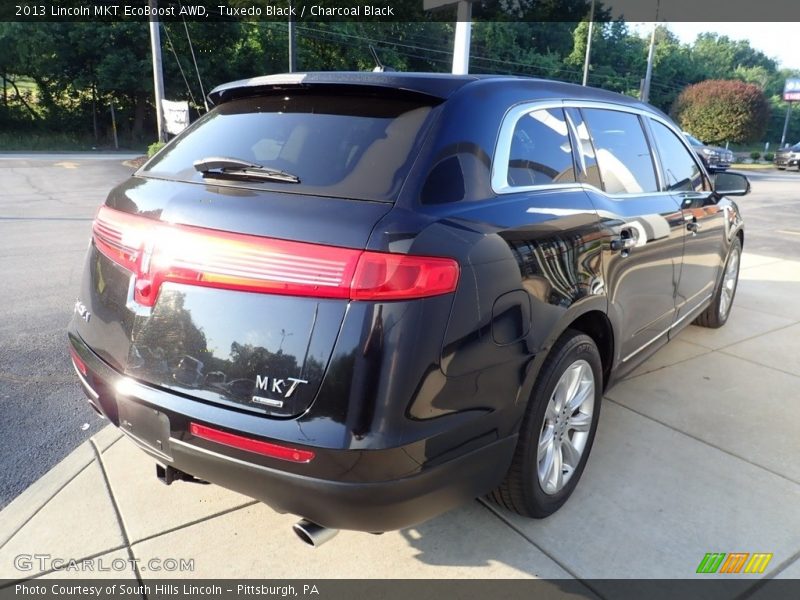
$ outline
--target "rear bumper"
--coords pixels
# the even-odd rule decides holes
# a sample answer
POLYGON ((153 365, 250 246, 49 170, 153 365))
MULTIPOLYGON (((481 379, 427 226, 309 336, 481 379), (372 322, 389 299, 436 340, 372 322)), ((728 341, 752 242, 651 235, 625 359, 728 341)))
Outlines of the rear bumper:
POLYGON ((330 528, 378 532, 398 529, 419 523, 488 492, 501 482, 511 461, 516 444, 516 435, 502 438, 486 436, 477 445, 475 440, 463 440, 461 445, 430 460, 420 459, 419 443, 407 447, 363 450, 359 451, 316 447, 306 443, 301 447, 315 451, 314 464, 304 465, 284 462, 195 438, 187 431, 190 420, 221 428, 230 422, 230 409, 205 404, 125 378, 94 354, 77 335, 70 334, 70 342, 89 372, 78 376, 90 403, 146 452, 159 462, 262 501, 278 511, 295 514, 330 528), (397 455, 413 457, 416 467, 405 476, 397 475, 397 455), (353 481, 354 463, 370 463, 369 476, 353 481), (147 422, 136 422, 139 417, 130 415, 142 415, 147 422), (120 409, 128 406, 121 420, 120 409), (381 463, 386 465, 383 478, 381 463))

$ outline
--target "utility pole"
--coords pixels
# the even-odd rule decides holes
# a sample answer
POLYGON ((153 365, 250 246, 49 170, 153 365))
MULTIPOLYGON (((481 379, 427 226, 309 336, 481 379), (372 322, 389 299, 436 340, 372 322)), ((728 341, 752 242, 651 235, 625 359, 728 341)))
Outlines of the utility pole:
POLYGON ((654 57, 655 39, 658 22, 660 6, 660 0, 657 0, 655 23, 654 21, 653 26, 648 54, 647 68, 645 77, 640 96, 640 100, 644 102, 648 102, 649 98, 652 74, 654 57))
MULTIPOLYGON (((164 125, 162 101, 164 98, 164 88, 160 37, 159 22, 156 17, 151 16, 149 20, 152 59, 153 65, 154 91, 158 126, 157 127, 159 141, 166 142, 166 137, 164 129, 164 125)), ((151 14, 156 14, 157 0, 148 0, 151 10, 151 14)))
POLYGON ((655 38, 657 25, 655 22, 651 36, 645 77, 640 96, 640 100, 644 102, 649 102, 649 97, 652 73, 654 56, 655 38))
POLYGON ((294 18, 291 11, 293 7, 292 1, 290 0, 289 6, 290 11, 288 25, 288 45, 289 73, 296 72, 297 66, 296 40, 295 23, 294 18))
POLYGON ((595 7, 595 0, 592 0, 591 5, 588 30, 586 51, 582 83, 583 86, 587 86, 590 61, 593 32, 593 23, 595 7))
POLYGON ((118 139, 116 122, 114 104, 114 99, 112 98, 110 105, 110 109, 112 124, 112 128, 113 138, 116 151, 119 149, 119 144, 118 139))
POLYGON ((457 11, 457 20, 455 34, 452 70, 452 74, 467 74, 469 71, 469 61, 471 38, 471 0, 459 0, 457 11))

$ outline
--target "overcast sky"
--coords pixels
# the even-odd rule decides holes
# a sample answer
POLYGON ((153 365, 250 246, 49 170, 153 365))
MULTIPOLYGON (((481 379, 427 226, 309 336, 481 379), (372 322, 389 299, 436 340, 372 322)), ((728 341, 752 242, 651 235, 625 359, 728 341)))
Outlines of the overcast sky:
MULTIPOLYGON (((796 42, 800 24, 793 22, 776 23, 766 22, 745 23, 731 22, 720 22, 716 23, 706 22, 670 22, 665 24, 685 43, 692 43, 699 33, 710 32, 728 36, 732 39, 748 40, 753 48, 760 50, 770 57, 776 59, 782 68, 789 68, 800 69, 800 54, 797 50, 796 42)), ((652 23, 638 23, 635 28, 644 34, 652 29, 652 23)))

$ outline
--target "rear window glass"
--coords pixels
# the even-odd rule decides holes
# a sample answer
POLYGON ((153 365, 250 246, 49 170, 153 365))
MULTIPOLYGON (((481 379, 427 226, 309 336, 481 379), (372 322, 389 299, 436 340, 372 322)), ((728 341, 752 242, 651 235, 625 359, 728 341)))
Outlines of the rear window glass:
POLYGON ((148 165, 142 174, 181 180, 273 189, 281 191, 371 200, 394 201, 409 169, 432 106, 415 100, 337 95, 287 94, 234 100, 217 107, 180 136, 148 165), (299 177, 300 184, 250 180, 243 181, 215 178, 197 172, 192 165, 195 161, 211 157, 235 158, 272 169, 283 170, 299 177))
POLYGON ((509 186, 520 187, 558 183, 570 183, 575 181, 572 152, 566 121, 562 109, 534 110, 520 118, 515 127, 512 138, 509 160, 507 182, 509 186))

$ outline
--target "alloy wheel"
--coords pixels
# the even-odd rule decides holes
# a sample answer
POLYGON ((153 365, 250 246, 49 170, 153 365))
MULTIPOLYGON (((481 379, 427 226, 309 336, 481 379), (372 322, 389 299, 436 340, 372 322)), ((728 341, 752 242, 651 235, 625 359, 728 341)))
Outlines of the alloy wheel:
POLYGON ((731 307, 738 277, 739 258, 740 250, 735 246, 728 260, 722 282, 722 286, 719 305, 719 316, 721 320, 725 320, 731 307))
POLYGON ((537 467, 539 483, 546 494, 551 495, 558 493, 567 483, 579 465, 588 440, 591 427, 595 401, 595 380, 592 368, 586 360, 581 359, 572 363, 563 373, 559 379, 548 402, 539 438, 537 454, 537 467))

